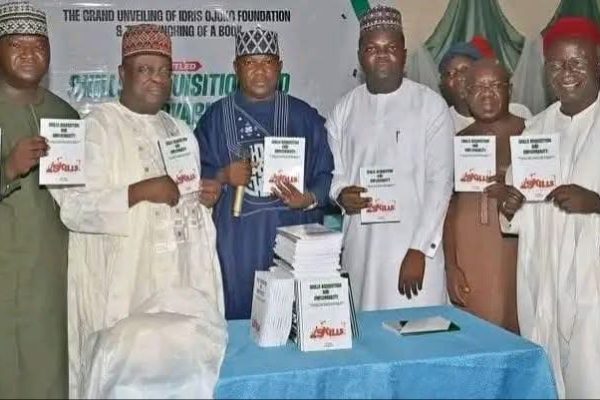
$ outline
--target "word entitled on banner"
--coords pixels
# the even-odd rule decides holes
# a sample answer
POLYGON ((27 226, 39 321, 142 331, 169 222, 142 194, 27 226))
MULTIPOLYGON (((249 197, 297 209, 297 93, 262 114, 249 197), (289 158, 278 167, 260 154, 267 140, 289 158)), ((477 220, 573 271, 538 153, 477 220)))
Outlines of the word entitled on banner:
POLYGON ((200 190, 200 178, 199 169, 193 152, 193 148, 190 142, 192 139, 186 136, 168 138, 159 140, 159 145, 167 173, 178 186, 180 194, 183 195, 196 192, 200 190))
POLYGON ((296 187, 300 192, 304 192, 304 172, 305 150, 305 138, 293 138, 265 137, 264 162, 264 166, 263 193, 269 196, 278 183, 289 183, 296 187))
POLYGON ((527 201, 544 201, 546 197, 558 184, 557 182, 560 172, 559 144, 560 138, 558 134, 553 135, 518 136, 510 138, 512 164, 513 184, 525 197, 527 201))
POLYGON ((40 158, 39 171, 39 185, 85 185, 85 179, 84 167, 85 161, 85 123, 83 120, 61 119, 40 119, 40 135, 46 138, 49 146, 49 150, 47 156, 40 158))
POLYGON ((372 198, 369 206, 361 210, 361 220, 362 224, 373 223, 400 222, 399 208, 397 202, 397 188, 394 168, 382 167, 364 167, 360 169, 360 185, 368 190, 361 195, 372 198))
POLYGON ((460 192, 482 192, 490 183, 490 179, 496 175, 496 136, 458 136, 454 138, 454 169, 455 191, 460 192))

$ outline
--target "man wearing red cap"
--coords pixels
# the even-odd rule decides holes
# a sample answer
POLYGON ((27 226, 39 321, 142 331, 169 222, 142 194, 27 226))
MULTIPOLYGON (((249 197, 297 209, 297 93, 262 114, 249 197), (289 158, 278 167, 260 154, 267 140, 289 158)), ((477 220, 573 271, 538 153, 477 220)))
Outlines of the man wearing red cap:
MULTIPOLYGON (((207 300, 218 312, 207 312, 206 316, 223 314, 222 283, 215 242, 215 229, 208 209, 200 203, 211 205, 220 189, 215 183, 202 181, 203 192, 180 195, 177 185, 166 173, 158 144, 159 139, 177 136, 187 136, 194 149, 195 154, 199 154, 195 139, 190 129, 181 120, 176 120, 161 110, 171 92, 171 40, 164 30, 155 25, 135 25, 124 34, 122 45, 122 64, 118 70, 123 87, 120 100, 98 106, 86 119, 86 187, 67 189, 54 193, 61 206, 61 218, 70 231, 68 280, 69 288, 69 342, 70 398, 81 397, 83 388, 90 378, 86 368, 92 355, 85 351, 92 333, 108 328, 135 312, 140 305, 153 296, 174 287, 190 287, 203 292, 207 300)), ((214 321, 218 327, 223 321, 214 321)))
POLYGON ((600 151, 600 106, 598 98, 600 75, 599 62, 600 30, 594 22, 580 17, 564 17, 555 22, 544 34, 545 75, 558 101, 529 121, 523 135, 536 135, 557 132, 560 136, 560 186, 548 195, 544 203, 524 203, 524 197, 515 187, 507 186, 508 199, 500 206, 504 231, 519 234, 518 272, 518 310, 521 333, 526 337, 542 345, 548 352, 554 372, 560 397, 575 398, 600 398, 600 339, 600 169, 597 164, 600 151))

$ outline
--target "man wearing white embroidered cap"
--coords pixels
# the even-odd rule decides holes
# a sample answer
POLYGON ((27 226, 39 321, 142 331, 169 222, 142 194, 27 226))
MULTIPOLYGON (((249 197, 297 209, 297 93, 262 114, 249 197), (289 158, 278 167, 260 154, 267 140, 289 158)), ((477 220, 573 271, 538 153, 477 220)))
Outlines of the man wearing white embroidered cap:
POLYGON ((452 189, 453 153, 453 126, 446 104, 442 98, 427 87, 403 78, 406 53, 400 12, 394 8, 377 6, 361 18, 358 57, 366 77, 366 84, 357 87, 342 98, 335 107, 326 124, 335 164, 330 196, 341 205, 347 216, 344 220, 344 248, 341 262, 349 272, 356 301, 362 310, 368 310, 441 304, 447 301, 445 285, 444 262, 441 240, 443 223, 452 189), (374 194, 361 185, 361 168, 382 167, 394 173, 393 199, 389 200, 399 212, 399 221, 373 224, 362 223, 360 212, 372 203, 374 194))

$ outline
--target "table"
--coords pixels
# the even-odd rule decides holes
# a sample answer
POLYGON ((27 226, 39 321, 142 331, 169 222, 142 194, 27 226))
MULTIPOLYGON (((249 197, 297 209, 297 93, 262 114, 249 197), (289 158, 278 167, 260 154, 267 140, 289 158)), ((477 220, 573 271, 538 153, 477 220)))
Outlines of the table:
POLYGON ((541 347, 451 306, 443 306, 359 313, 361 337, 354 340, 352 350, 301 353, 294 344, 275 348, 259 348, 250 338, 248 321, 229 321, 229 344, 215 393, 218 398, 556 398, 555 386, 546 354, 541 347), (457 331, 410 336, 400 336, 381 327, 384 321, 420 318, 439 315, 451 320, 461 328, 457 331))

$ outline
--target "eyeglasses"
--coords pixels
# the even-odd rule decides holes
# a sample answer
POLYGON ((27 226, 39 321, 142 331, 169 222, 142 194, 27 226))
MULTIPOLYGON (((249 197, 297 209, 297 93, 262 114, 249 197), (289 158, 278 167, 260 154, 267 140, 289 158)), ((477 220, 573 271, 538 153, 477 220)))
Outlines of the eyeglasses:
POLYGON ((571 71, 580 71, 584 70, 589 66, 590 62, 587 58, 579 57, 574 57, 561 61, 552 61, 546 62, 544 66, 547 71, 551 73, 557 73, 568 69, 571 71))
POLYGON ((466 87, 467 91, 473 94, 478 94, 488 90, 494 93, 498 93, 510 85, 511 84, 507 82, 498 81, 492 82, 488 84, 473 84, 466 87))

